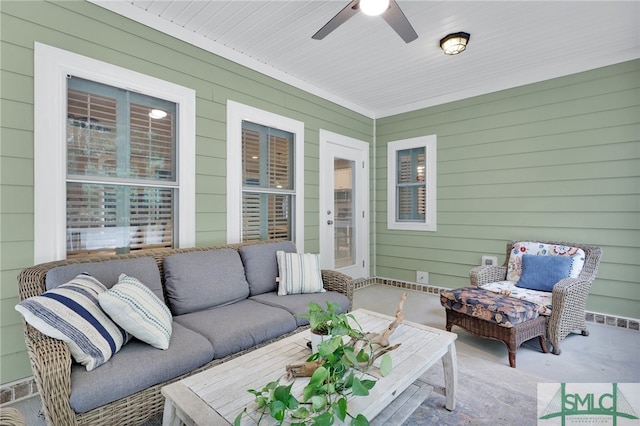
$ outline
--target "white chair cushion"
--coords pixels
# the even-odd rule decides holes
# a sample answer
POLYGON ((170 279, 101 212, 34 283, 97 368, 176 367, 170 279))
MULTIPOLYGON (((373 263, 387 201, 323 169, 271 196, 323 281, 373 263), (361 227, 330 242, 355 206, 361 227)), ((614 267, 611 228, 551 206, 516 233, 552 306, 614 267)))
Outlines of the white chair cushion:
POLYGON ((552 293, 544 291, 533 290, 517 287, 516 284, 510 281, 500 281, 481 285, 480 287, 486 290, 494 292, 502 295, 509 296, 528 301, 537 304, 540 315, 550 315, 551 313, 552 293))

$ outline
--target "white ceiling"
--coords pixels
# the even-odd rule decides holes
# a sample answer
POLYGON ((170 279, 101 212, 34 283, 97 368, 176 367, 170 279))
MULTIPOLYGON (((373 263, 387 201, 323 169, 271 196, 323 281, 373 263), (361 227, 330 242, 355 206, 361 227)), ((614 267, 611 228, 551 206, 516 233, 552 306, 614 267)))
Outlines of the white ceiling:
POLYGON ((322 40, 314 40, 310 37, 350 1, 263 0, 241 1, 90 0, 96 4, 337 103, 373 118, 378 118, 634 59, 640 57, 640 1, 397 1, 418 34, 418 39, 407 45, 381 17, 371 17, 358 13, 322 40), (461 31, 471 33, 468 49, 458 56, 445 56, 439 47, 439 40, 447 34, 461 31))

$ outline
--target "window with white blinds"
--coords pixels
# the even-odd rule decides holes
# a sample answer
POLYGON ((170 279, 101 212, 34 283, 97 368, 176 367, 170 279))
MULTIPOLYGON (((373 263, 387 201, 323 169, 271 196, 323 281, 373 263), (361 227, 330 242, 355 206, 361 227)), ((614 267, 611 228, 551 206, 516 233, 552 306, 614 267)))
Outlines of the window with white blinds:
POLYGON ((292 207, 295 194, 294 173, 294 134, 289 132, 243 120, 242 125, 242 241, 278 239, 293 240, 293 212, 292 207))
POLYGON ((67 202, 67 256, 97 252, 120 253, 149 248, 170 247, 174 246, 177 180, 176 175, 176 117, 177 107, 175 103, 76 77, 69 77, 67 84, 67 169, 66 180, 67 202))
POLYGON ((388 229, 422 230, 436 231, 436 136, 432 135, 398 141, 390 142, 388 148, 388 229))
POLYGON ((426 193, 425 168, 425 147, 409 149, 401 150, 397 152, 397 169, 396 198, 397 202, 396 215, 396 221, 424 221, 426 207, 425 198, 426 193))

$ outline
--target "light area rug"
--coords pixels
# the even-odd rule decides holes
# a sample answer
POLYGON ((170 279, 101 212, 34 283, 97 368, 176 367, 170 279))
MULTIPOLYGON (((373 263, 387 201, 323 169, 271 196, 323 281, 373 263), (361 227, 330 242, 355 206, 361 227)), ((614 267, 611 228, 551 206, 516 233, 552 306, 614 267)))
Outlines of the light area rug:
POLYGON ((417 380, 433 387, 433 391, 412 413, 402 424, 407 426, 424 425, 516 425, 537 425, 537 384, 550 381, 520 371, 507 365, 496 362, 496 358, 465 343, 458 340, 456 344, 458 355, 458 380, 456 394, 456 408, 452 411, 446 410, 445 405, 443 369, 441 364, 436 364, 417 380))

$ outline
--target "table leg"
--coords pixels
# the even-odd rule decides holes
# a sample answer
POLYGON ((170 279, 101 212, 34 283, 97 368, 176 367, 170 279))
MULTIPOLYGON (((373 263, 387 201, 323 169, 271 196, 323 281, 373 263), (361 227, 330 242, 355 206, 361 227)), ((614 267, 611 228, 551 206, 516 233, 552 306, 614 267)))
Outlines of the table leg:
POLYGON ((447 410, 451 411, 455 409, 455 397, 457 382, 457 360, 455 342, 451 342, 446 353, 442 358, 443 364, 446 400, 446 404, 445 406, 447 410))
POLYGON ((165 400, 165 404, 163 413, 162 426, 176 426, 182 424, 180 420, 177 415, 176 409, 172 402, 168 398, 165 400))

